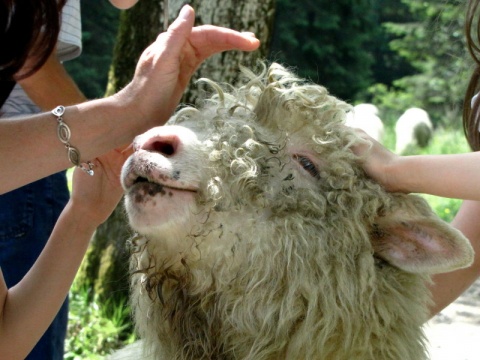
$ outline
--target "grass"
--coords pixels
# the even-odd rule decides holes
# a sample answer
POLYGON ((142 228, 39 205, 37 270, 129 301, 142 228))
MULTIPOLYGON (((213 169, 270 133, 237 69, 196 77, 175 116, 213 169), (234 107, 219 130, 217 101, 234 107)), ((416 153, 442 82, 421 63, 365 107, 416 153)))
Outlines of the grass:
POLYGON ((113 350, 120 348, 125 345, 132 343, 135 339, 130 318, 130 308, 125 304, 114 305, 108 302, 100 306, 96 298, 91 296, 90 289, 79 287, 75 282, 71 288, 70 297, 70 306, 68 331, 65 346, 64 360, 82 360, 86 359, 93 360, 102 359, 113 350))
POLYGON ((71 194, 72 188, 72 180, 74 167, 70 168, 66 171, 67 182, 68 188, 71 194))

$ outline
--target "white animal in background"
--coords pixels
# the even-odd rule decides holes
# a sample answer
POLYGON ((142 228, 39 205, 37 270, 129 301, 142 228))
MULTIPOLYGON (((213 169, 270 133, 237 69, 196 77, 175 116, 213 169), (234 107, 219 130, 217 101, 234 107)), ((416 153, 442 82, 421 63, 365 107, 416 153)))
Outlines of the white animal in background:
POLYGON ((167 126, 155 128, 136 138, 133 153, 122 169, 122 181, 126 195, 126 210, 132 227, 139 233, 132 241, 131 270, 131 304, 141 342, 113 355, 112 359, 319 360, 425 360, 427 356, 422 325, 427 320, 430 297, 428 283, 430 274, 448 271, 469 265, 473 256, 472 248, 462 234, 438 218, 420 196, 388 192, 365 176, 360 161, 349 148, 359 139, 353 130, 343 125, 348 105, 330 95, 324 87, 304 81, 276 63, 259 75, 245 70, 245 85, 238 88, 224 87, 210 82, 217 93, 198 109, 184 108, 173 117, 167 126))
POLYGON ((414 107, 406 110, 398 119, 395 126, 396 142, 396 146, 395 150, 397 154, 403 154, 411 146, 426 147, 429 143, 432 137, 433 131, 433 127, 429 116, 427 112, 420 108, 414 107))
POLYGON ((363 130, 370 136, 382 144, 383 140, 385 131, 383 122, 379 116, 379 110, 375 105, 367 103, 362 103, 364 104, 359 104, 353 107, 351 111, 347 113, 346 121, 346 125, 354 128, 358 128, 363 130))

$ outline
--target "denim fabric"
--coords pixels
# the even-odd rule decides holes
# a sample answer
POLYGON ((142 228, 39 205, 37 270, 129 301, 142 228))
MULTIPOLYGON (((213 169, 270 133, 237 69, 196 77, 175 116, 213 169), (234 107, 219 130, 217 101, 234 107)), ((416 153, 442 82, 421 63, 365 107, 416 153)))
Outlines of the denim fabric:
MULTIPOLYGON (((50 176, 16 190, 0 196, 0 265, 8 287, 12 286, 19 282, 31 267, 41 252, 45 245, 61 212, 68 201, 69 195, 65 173, 61 172, 50 176)), ((31 360, 63 360, 64 345, 68 316, 68 299, 66 299, 54 321, 31 353, 26 359, 31 360)), ((46 280, 40 285, 48 287, 54 287, 55 283, 50 283, 46 280)))

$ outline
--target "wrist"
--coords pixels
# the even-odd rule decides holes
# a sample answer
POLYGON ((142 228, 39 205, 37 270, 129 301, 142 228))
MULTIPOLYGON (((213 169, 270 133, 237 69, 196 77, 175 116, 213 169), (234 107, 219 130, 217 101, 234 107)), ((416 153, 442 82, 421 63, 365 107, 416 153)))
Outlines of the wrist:
POLYGON ((387 191, 394 192, 406 192, 404 189, 404 184, 402 184, 402 176, 403 172, 402 165, 402 157, 398 156, 383 164, 383 178, 380 182, 383 184, 387 191))
POLYGON ((397 156, 394 161, 391 162, 389 166, 390 168, 387 173, 390 173, 390 182, 389 186, 392 191, 406 193, 414 193, 419 192, 416 182, 416 173, 415 169, 416 163, 416 158, 413 156, 397 156))
MULTIPOLYGON (((158 120, 159 114, 154 114, 150 109, 148 102, 145 102, 144 96, 140 95, 140 91, 138 89, 138 85, 132 82, 131 82, 122 89, 108 98, 120 113, 117 115, 124 121, 129 123, 123 127, 132 130, 132 138, 158 125, 158 120)), ((125 141, 122 145, 126 144, 125 141)))
MULTIPOLYGON (((83 131, 77 131, 72 128, 72 143, 77 144, 83 156, 87 159, 93 159, 111 150, 131 143, 134 137, 144 130, 141 126, 143 120, 140 114, 136 114, 130 105, 124 101, 125 99, 115 95, 101 99, 94 100, 71 107, 67 108, 65 116, 67 123, 72 115, 77 118, 84 128, 83 131), (81 135, 88 137, 81 138, 81 135)), ((70 127, 75 126, 74 122, 70 122, 70 127)))
POLYGON ((82 206, 75 202, 74 200, 70 199, 65 207, 61 217, 63 223, 68 224, 74 224, 77 234, 81 233, 86 234, 91 236, 95 231, 99 225, 103 223, 105 219, 97 218, 90 207, 82 206))
POLYGON ((165 89, 161 89, 155 90, 155 96, 151 96, 151 91, 147 91, 145 88, 144 80, 134 79, 117 93, 111 96, 112 99, 122 105, 122 110, 130 116, 130 121, 135 121, 137 128, 136 134, 140 134, 154 127, 163 125, 167 122, 174 112, 181 98, 181 93, 177 100, 169 89, 169 85, 165 85, 165 89))

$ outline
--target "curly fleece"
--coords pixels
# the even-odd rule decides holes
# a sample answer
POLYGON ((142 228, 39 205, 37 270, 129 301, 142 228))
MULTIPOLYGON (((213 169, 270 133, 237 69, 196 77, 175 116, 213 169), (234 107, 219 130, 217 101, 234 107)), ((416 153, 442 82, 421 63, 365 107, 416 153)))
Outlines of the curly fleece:
POLYGON ((203 220, 191 228, 186 238, 174 240, 192 244, 190 250, 172 259, 155 252, 155 247, 147 238, 140 236, 133 241, 132 268, 132 300, 137 328, 148 350, 160 359, 265 359, 418 360, 427 358, 422 325, 427 318, 427 307, 430 300, 427 274, 402 270, 376 255, 371 238, 384 236, 390 225, 384 227, 378 220, 392 217, 398 226, 407 226, 407 219, 420 218, 433 222, 437 220, 425 202, 417 196, 386 193, 379 185, 366 178, 357 158, 349 149, 359 139, 352 130, 342 125, 349 105, 330 95, 324 87, 299 79, 290 71, 275 63, 258 75, 243 68, 245 79, 240 87, 224 86, 205 80, 216 92, 197 109, 190 107, 181 109, 169 123, 192 128, 206 139, 198 151, 204 162, 194 215, 203 220), (306 149, 318 160, 318 171, 305 186, 298 182, 291 172, 295 147, 306 149))

